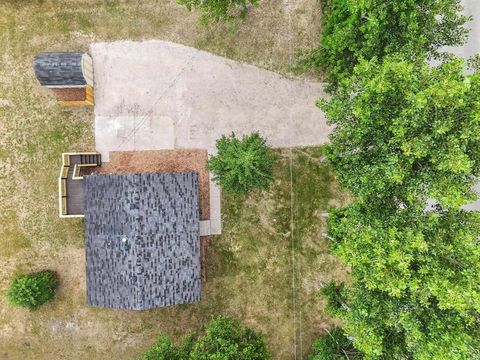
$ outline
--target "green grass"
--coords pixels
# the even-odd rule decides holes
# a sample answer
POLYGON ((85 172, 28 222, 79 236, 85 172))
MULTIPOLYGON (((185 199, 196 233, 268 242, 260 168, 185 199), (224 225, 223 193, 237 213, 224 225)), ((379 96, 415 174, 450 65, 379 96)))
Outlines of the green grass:
MULTIPOLYGON (((313 338, 333 322, 323 313, 323 304, 317 291, 323 282, 344 277, 344 271, 328 252, 323 238, 324 220, 321 215, 329 206, 343 201, 322 158, 322 149, 281 150, 276 172, 277 179, 270 191, 254 194, 245 200, 223 197, 224 234, 211 240, 207 271, 208 280, 203 289, 203 300, 198 304, 141 312, 135 312, 90 308, 85 306, 85 272, 82 220, 59 220, 57 205, 57 178, 61 163, 60 154, 67 151, 93 150, 93 110, 66 110, 58 107, 52 94, 38 86, 33 73, 32 60, 36 52, 52 50, 87 50, 90 43, 96 41, 158 38, 177 42, 284 73, 289 69, 288 17, 284 2, 265 0, 245 21, 233 30, 220 26, 205 28, 198 26, 196 15, 188 12, 173 1, 35 0, 0 2, 0 159, 0 291, 2 295, 15 274, 51 268, 60 275, 59 288, 54 301, 47 303, 33 313, 10 307, 0 295, 0 358, 69 359, 118 359, 136 355, 151 343, 160 331, 177 338, 192 330, 198 330, 218 313, 232 316, 266 333, 269 345, 276 359, 292 358, 294 341, 292 298, 292 277, 296 283, 297 353, 305 354, 313 338), (290 159, 293 164, 293 202, 290 185, 290 159), (292 214, 295 269, 293 273, 291 225, 292 214)), ((316 44, 320 21, 317 0, 297 1, 293 14, 293 48, 300 48, 316 44)))

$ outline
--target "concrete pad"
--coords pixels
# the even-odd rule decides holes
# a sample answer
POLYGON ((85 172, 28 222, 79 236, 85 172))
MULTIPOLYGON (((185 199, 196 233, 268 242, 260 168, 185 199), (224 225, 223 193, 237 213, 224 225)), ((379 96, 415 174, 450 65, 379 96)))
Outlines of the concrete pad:
POLYGON ((222 231, 221 220, 221 192, 219 186, 210 179, 210 230, 212 235, 220 235, 222 231))
POLYGON ((95 138, 96 146, 96 150, 102 154, 103 161, 108 161, 109 155, 108 153, 112 151, 133 151, 174 149, 174 127, 172 119, 167 116, 147 115, 143 116, 95 116, 95 128, 96 134, 95 138))
POLYGON ((211 235, 210 224, 210 220, 201 220, 200 223, 200 236, 207 236, 211 235))
POLYGON ((220 136, 234 133, 241 135, 257 131, 268 139, 269 144, 274 147, 289 147, 325 144, 330 129, 321 110, 315 107, 315 100, 325 96, 323 84, 294 79, 289 79, 275 73, 216 56, 196 49, 164 41, 154 40, 141 42, 124 41, 109 43, 96 43, 91 46, 95 72, 95 93, 96 139, 97 149, 103 153, 121 149, 133 150, 140 149, 164 149, 166 145, 175 148, 201 148, 214 152, 215 142, 220 136), (144 119, 152 114, 161 119, 170 119, 171 124, 154 126, 144 119), (173 140, 169 142, 166 137, 173 133, 173 140))

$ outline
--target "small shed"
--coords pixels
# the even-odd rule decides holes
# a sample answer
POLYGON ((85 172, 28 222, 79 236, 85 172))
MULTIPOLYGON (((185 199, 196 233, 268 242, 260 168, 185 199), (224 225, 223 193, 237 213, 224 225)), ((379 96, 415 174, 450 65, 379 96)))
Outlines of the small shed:
POLYGON ((93 92, 93 63, 91 58, 88 54, 79 52, 43 52, 34 57, 34 69, 36 77, 41 85, 51 89, 57 96, 61 105, 68 106, 78 106, 93 105, 94 101, 93 92))

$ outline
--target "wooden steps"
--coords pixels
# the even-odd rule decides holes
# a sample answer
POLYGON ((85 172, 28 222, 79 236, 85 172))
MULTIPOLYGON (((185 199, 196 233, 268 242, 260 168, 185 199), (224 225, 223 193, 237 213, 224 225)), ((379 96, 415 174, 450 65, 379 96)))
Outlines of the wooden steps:
POLYGON ((84 89, 85 93, 85 100, 83 101, 58 101, 59 105, 67 107, 76 107, 89 106, 93 106, 94 104, 94 91, 92 86, 88 85, 86 85, 84 89))

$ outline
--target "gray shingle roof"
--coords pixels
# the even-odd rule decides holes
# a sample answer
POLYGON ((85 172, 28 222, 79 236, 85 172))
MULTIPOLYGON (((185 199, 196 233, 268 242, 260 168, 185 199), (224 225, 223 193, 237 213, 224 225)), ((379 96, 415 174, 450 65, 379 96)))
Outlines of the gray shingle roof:
POLYGON ((83 53, 77 52, 45 52, 37 55, 34 59, 34 70, 37 78, 41 85, 46 86, 78 86, 85 85, 86 81, 83 75, 81 62, 83 53))
POLYGON ((199 221, 198 173, 153 174, 98 174, 85 177, 85 231, 86 249, 87 303, 92 306, 134 309, 138 310, 199 301, 201 291, 199 221))

